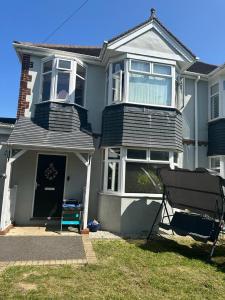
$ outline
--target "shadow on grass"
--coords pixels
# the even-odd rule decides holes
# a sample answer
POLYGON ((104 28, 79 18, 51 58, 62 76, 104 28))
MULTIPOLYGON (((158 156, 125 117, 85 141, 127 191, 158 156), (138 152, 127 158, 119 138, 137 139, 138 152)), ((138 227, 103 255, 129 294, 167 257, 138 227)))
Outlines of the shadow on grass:
POLYGON ((182 242, 162 237, 164 238, 157 238, 150 240, 144 244, 139 245, 137 246, 146 251, 150 251, 154 253, 164 253, 168 252, 175 253, 187 258, 199 260, 205 263, 209 263, 214 266, 219 270, 225 273, 225 244, 224 240, 222 245, 221 241, 217 246, 214 253, 213 257, 211 261, 208 260, 211 248, 211 244, 200 243, 194 241, 187 244, 182 244, 182 242))

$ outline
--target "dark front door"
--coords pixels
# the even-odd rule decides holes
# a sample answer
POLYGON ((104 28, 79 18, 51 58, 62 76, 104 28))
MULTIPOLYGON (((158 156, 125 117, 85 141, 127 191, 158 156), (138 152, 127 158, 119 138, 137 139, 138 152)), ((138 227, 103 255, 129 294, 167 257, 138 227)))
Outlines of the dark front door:
POLYGON ((66 160, 66 156, 50 155, 39 155, 38 160, 37 172, 36 179, 36 186, 34 204, 33 217, 41 217, 39 218, 48 217, 61 217, 61 209, 63 197, 64 189, 65 170, 66 160))

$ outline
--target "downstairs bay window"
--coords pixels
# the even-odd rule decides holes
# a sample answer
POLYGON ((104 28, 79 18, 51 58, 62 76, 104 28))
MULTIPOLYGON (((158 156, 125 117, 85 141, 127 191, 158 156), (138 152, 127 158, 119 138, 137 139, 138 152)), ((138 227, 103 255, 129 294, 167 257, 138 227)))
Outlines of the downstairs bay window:
POLYGON ((51 57, 43 59, 42 66, 42 77, 41 84, 40 101, 64 101, 68 103, 73 103, 84 107, 84 96, 86 73, 86 69, 81 63, 76 61, 58 57, 51 57))
POLYGON ((103 191, 117 194, 132 195, 142 194, 155 195, 162 193, 162 186, 158 174, 158 169, 169 166, 173 169, 178 164, 178 153, 176 152, 162 151, 150 149, 140 149, 120 147, 120 148, 105 148, 104 163, 103 191))

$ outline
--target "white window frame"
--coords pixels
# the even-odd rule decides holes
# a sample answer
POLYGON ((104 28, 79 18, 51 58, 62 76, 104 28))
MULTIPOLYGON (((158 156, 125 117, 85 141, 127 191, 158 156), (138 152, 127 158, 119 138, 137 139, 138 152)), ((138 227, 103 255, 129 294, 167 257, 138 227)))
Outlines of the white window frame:
POLYGON ((213 168, 212 165, 212 159, 218 158, 220 161, 220 172, 218 172, 220 175, 221 176, 224 178, 225 178, 225 156, 216 155, 214 156, 210 156, 209 159, 209 168, 214 171, 218 171, 216 169, 218 168, 213 168))
MULTIPOLYGON (((162 63, 158 62, 148 61, 134 59, 130 59, 129 62, 129 76, 130 74, 130 73, 148 75, 153 77, 170 78, 171 78, 171 105, 160 105, 152 104, 138 103, 130 101, 129 102, 129 97, 127 102, 130 103, 135 104, 148 106, 163 107, 171 107, 175 108, 175 67, 172 65, 162 63), (150 70, 149 72, 134 70, 132 70, 131 66, 131 62, 133 61, 137 61, 147 63, 150 65, 150 70), (154 64, 158 65, 167 66, 171 68, 171 73, 170 75, 164 74, 153 73, 153 68, 154 64)), ((128 94, 129 92, 129 86, 128 88, 128 94)))
POLYGON ((214 83, 209 86, 209 94, 208 92, 209 96, 209 121, 213 121, 219 119, 221 114, 221 110, 220 97, 220 83, 219 81, 215 81, 214 83), (218 95, 219 115, 216 117, 212 117, 212 107, 211 102, 213 97, 215 96, 218 95), (218 92, 217 92, 213 94, 211 94, 211 88, 216 85, 218 84, 218 92))
MULTIPOLYGON (((123 57, 119 57, 117 58, 112 60, 107 66, 109 77, 108 86, 108 95, 106 95, 106 105, 113 105, 121 103, 129 103, 139 105, 147 106, 152 107, 150 106, 161 107, 169 107, 176 108, 175 94, 176 92, 175 75, 176 71, 175 70, 175 66, 173 63, 169 64, 169 63, 151 60, 144 60, 140 57, 141 58, 135 57, 136 58, 130 57, 131 58, 123 57), (130 101, 129 100, 129 79, 130 73, 134 73, 165 78, 171 78, 172 83, 171 90, 171 105, 160 105, 152 104, 138 103, 130 101), (121 96, 119 101, 113 101, 112 97, 113 95, 112 91, 113 83, 112 64, 123 60, 124 62, 124 77, 123 98, 121 94, 121 96), (134 61, 145 62, 150 64, 150 72, 139 71, 133 70, 131 68, 131 63, 132 59, 134 61), (165 66, 169 66, 171 69, 171 75, 153 73, 153 64, 156 64, 165 66)), ((120 88, 120 92, 122 95, 122 88, 120 88)), ((122 84, 122 79, 121 81, 121 86, 122 84)))
POLYGON ((125 186, 126 166, 126 162, 143 163, 150 164, 148 163, 159 164, 168 164, 172 170, 179 165, 179 157, 180 153, 178 153, 178 160, 176 164, 174 161, 174 152, 170 150, 162 149, 145 148, 129 147, 108 147, 108 148, 104 148, 105 152, 104 153, 104 165, 103 188, 103 193, 115 195, 120 196, 129 196, 127 197, 134 196, 134 197, 141 196, 147 196, 156 198, 160 198, 162 196, 161 194, 131 193, 125 193, 125 186), (108 164, 110 161, 119 163, 118 186, 118 191, 108 190, 107 186, 108 184, 108 164), (127 158, 127 149, 142 150, 146 150, 147 152, 146 159, 135 159, 127 158), (150 151, 169 152, 169 159, 165 161, 166 160, 151 160, 150 157, 150 151), (116 148, 116 149, 120 148, 120 159, 108 159, 108 149, 111 149, 116 148))
POLYGON ((42 103, 50 101, 50 102, 69 103, 74 104, 79 106, 81 105, 75 103, 75 92, 77 73, 76 75, 77 63, 86 69, 85 79, 83 107, 82 105, 81 107, 85 108, 86 106, 86 91, 87 65, 77 59, 73 59, 66 57, 55 55, 53 56, 46 57, 42 59, 41 72, 41 76, 39 92, 39 102, 42 103), (59 71, 71 73, 70 74, 69 87, 69 95, 67 99, 58 99, 56 96, 57 91, 58 73, 59 71), (52 60, 52 68, 51 85, 50 98, 51 99, 42 101, 42 94, 43 78, 43 74, 47 74, 48 73, 43 73, 44 63, 48 61, 52 60), (71 68, 69 69, 61 68, 57 67, 59 66, 59 60, 70 61, 71 63, 71 68))

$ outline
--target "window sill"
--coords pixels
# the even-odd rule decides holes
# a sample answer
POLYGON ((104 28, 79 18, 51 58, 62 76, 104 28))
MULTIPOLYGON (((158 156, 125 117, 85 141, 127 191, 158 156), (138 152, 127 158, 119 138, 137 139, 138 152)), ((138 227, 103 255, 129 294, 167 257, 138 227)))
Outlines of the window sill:
POLYGON ((126 193, 112 192, 108 191, 106 192, 99 192, 100 195, 106 195, 118 197, 131 198, 150 198, 157 199, 161 200, 163 195, 161 194, 152 194, 136 193, 126 193))
POLYGON ((55 99, 53 100, 39 101, 37 104, 53 103, 57 103, 66 104, 71 106, 75 106, 81 108, 85 110, 87 110, 87 108, 85 108, 85 107, 78 104, 74 103, 64 100, 59 100, 55 99))
POLYGON ((212 123, 212 122, 220 120, 225 118, 225 116, 223 117, 219 117, 211 119, 208 120, 208 123, 212 123))
POLYGON ((137 106, 141 107, 139 106, 145 107, 149 109, 153 109, 166 110, 171 111, 169 110, 177 111, 177 113, 181 114, 181 111, 177 108, 174 106, 166 106, 160 105, 146 104, 142 103, 130 102, 121 101, 119 102, 113 102, 109 104, 106 105, 106 107, 108 107, 120 105, 137 106))

